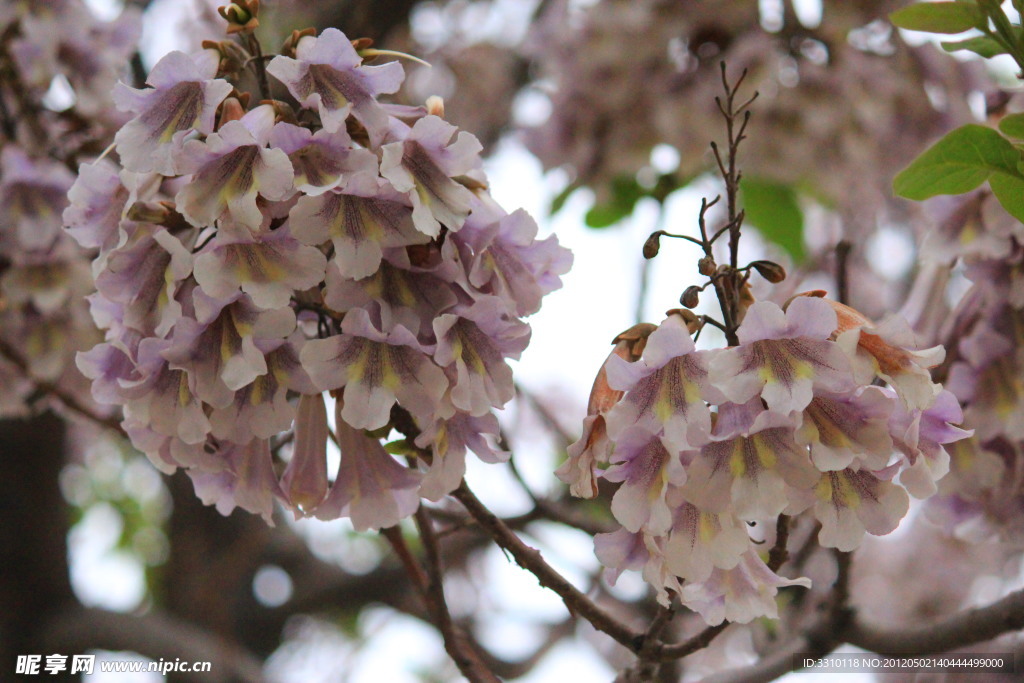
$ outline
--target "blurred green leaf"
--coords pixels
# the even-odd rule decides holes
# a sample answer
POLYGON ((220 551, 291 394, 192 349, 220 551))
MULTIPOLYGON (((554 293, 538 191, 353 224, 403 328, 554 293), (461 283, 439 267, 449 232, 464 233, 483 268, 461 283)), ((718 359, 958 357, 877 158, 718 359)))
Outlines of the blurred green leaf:
POLYGON ((552 199, 549 210, 549 215, 553 215, 560 211, 571 195, 582 186, 574 182, 570 184, 552 199))
POLYGON ((1024 178, 998 173, 989 178, 989 184, 995 196, 1005 210, 1018 220, 1024 222, 1024 178))
POLYGON ((797 264, 806 258, 803 237, 804 217, 795 191, 792 187, 755 178, 744 177, 741 181, 741 199, 747 221, 757 228, 764 238, 782 248, 797 264))
POLYGON ((628 176, 621 176, 611 182, 609 199, 607 203, 594 205, 587 213, 585 217, 585 222, 588 227, 600 229, 613 225, 632 213, 637 202, 646 195, 644 188, 640 186, 634 177, 628 176))
MULTIPOLYGON (((607 202, 594 205, 585 216, 585 222, 588 227, 599 229, 611 226, 632 214, 636 205, 642 198, 650 197, 662 204, 671 193, 688 183, 689 179, 682 181, 673 172, 659 175, 652 186, 644 187, 633 176, 621 176, 612 181, 610 188, 610 197, 607 202)), ((562 199, 560 194, 555 201, 562 199)))
POLYGON ((1017 113, 1008 115, 1002 118, 999 122, 998 126, 1001 132, 1009 137, 1019 139, 1024 139, 1024 113, 1017 113))
POLYGON ((1008 140, 992 129, 981 125, 970 124, 952 131, 927 150, 896 176, 893 185, 896 194, 909 199, 920 200, 942 194, 960 194, 973 190, 995 173, 1000 173, 1023 178, 1018 169, 1021 154, 1008 140))
POLYGON ((959 2, 922 2, 904 8, 890 14, 890 19, 895 26, 906 29, 933 33, 950 34, 960 33, 974 28, 983 29, 987 27, 987 19, 981 9, 971 3, 959 2))
POLYGON ((944 41, 940 43, 942 47, 946 52, 969 51, 978 55, 984 58, 991 58, 1008 52, 997 40, 987 36, 977 36, 958 41, 944 41))

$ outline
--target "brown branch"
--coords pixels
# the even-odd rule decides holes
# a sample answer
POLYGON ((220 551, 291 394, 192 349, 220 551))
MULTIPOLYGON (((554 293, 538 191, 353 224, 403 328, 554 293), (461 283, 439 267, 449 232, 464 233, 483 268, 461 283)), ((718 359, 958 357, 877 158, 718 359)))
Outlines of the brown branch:
POLYGON ((451 494, 463 504, 469 513, 500 547, 512 555, 517 564, 534 575, 541 585, 554 591, 563 601, 570 612, 587 620, 598 630, 604 632, 635 653, 643 644, 643 634, 634 631, 599 606, 562 576, 543 559, 539 551, 527 545, 501 520, 486 507, 464 483, 451 494))
POLYGON ((155 660, 207 661, 212 663, 212 671, 199 674, 179 673, 183 680, 201 681, 208 683, 242 680, 256 682, 263 681, 261 662, 250 654, 203 629, 164 613, 155 612, 139 615, 116 613, 98 609, 75 607, 57 615, 45 626, 47 652, 82 652, 93 649, 136 652, 155 660))
POLYGON ((472 683, 499 683, 499 679, 487 668, 476 651, 475 645, 469 638, 466 632, 453 622, 444 594, 442 573, 438 541, 427 509, 421 505, 415 515, 415 521, 425 550, 427 573, 427 580, 424 592, 424 598, 435 622, 442 635, 446 650, 458 667, 460 672, 472 683))
POLYGON ((987 606, 959 612, 937 623, 925 626, 902 628, 889 628, 856 620, 852 622, 843 634, 846 642, 869 651, 888 654, 926 654, 939 653, 987 641, 1009 632, 1024 629, 1024 590, 1018 590, 987 606))
POLYGON ((34 377, 27 362, 21 354, 0 338, 0 355, 16 366, 35 387, 39 391, 57 399, 69 410, 103 427, 116 432, 126 439, 128 438, 119 420, 115 417, 108 417, 100 415, 77 398, 65 391, 55 384, 34 377))

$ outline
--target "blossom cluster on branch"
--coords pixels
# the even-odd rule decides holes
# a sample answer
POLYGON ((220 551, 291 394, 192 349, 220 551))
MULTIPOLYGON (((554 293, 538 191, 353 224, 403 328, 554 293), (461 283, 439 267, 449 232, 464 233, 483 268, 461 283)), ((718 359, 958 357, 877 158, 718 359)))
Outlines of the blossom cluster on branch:
MULTIPOLYGON (((369 65, 380 53, 334 29, 297 32, 265 66, 256 41, 210 43, 194 54, 173 51, 155 65, 143 90, 118 85, 114 100, 130 117, 114 138, 118 165, 105 158, 83 167, 64 218, 70 232, 82 245, 99 249, 92 313, 107 339, 78 358, 98 401, 123 405, 124 427, 135 445, 164 471, 185 467, 202 499, 226 512, 237 506, 270 518, 275 498, 299 515, 328 519, 348 516, 358 530, 389 527, 416 510, 421 496, 438 500, 461 482, 467 449, 490 462, 506 457, 493 443, 499 428, 494 412, 514 395, 508 359, 520 356, 531 331, 521 318, 535 312, 570 264, 572 256, 552 237, 538 241, 535 221, 522 211, 507 214, 489 195, 475 137, 445 122, 440 102, 422 108, 389 104, 380 98, 399 89, 404 70, 397 61, 369 65), (342 455, 337 475, 327 472, 328 410, 323 391, 335 398, 333 434, 342 455), (416 460, 401 464, 380 443, 394 428, 406 436, 399 449, 416 460), (294 440, 287 466, 276 469, 272 451, 294 423, 294 440), (243 69, 255 68, 263 100, 237 89, 243 69)), ((231 29, 245 37, 251 31, 241 22, 231 29)))
POLYGON ((942 362, 943 348, 918 349, 906 325, 894 317, 877 326, 854 309, 811 292, 792 298, 784 308, 765 300, 750 305, 738 330, 738 346, 698 351, 692 337, 698 320, 687 311, 674 311, 658 326, 639 326, 619 337, 596 382, 583 437, 569 448, 570 459, 557 472, 576 495, 595 496, 598 478, 619 483, 610 508, 621 529, 595 538, 596 553, 614 581, 623 570, 640 570, 667 607, 674 594, 711 624, 728 621, 745 623, 762 616, 776 616, 775 594, 780 586, 811 585, 807 578, 784 579, 769 569, 747 531, 751 523, 773 529, 778 516, 807 512, 820 523, 819 544, 846 552, 857 548, 865 534, 884 535, 894 530, 908 511, 910 495, 923 499, 933 494, 950 461, 944 447, 971 434, 956 426, 964 418, 954 395, 932 382, 928 369, 942 362))
POLYGON ((88 254, 61 230, 61 211, 68 203, 67 194, 74 181, 78 159, 97 155, 123 120, 107 106, 109 90, 123 72, 141 31, 140 12, 126 9, 114 22, 99 21, 80 0, 61 0, 47 3, 5 3, 0 10, 0 144, 0 380, 0 417, 28 415, 47 394, 36 390, 43 383, 65 394, 87 393, 87 381, 74 368, 74 354, 99 340, 83 298, 92 288, 88 254))

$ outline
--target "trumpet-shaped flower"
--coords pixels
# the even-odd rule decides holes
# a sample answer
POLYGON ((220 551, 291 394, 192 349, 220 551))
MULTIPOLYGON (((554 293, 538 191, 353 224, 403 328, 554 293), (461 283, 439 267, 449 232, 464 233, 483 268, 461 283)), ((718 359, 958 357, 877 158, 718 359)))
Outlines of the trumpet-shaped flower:
POLYGON ((480 164, 479 153, 482 148, 478 140, 469 133, 460 132, 454 143, 450 143, 458 128, 433 115, 422 118, 416 122, 404 140, 384 145, 380 174, 391 182, 395 189, 407 195, 413 206, 413 219, 417 230, 433 237, 439 235, 441 224, 453 232, 459 230, 469 215, 473 199, 472 192, 452 178, 467 174, 480 164))
POLYGON ((710 381, 731 401, 740 404, 745 403, 755 396, 761 396, 772 411, 784 414, 804 409, 810 402, 815 388, 837 393, 854 388, 849 362, 841 348, 829 339, 836 326, 836 315, 825 301, 816 298, 800 297, 791 302, 785 313, 774 303, 761 301, 751 305, 738 332, 740 346, 718 352, 711 362, 709 370, 710 381))
POLYGON ((186 137, 193 132, 208 134, 213 132, 215 112, 233 88, 226 80, 216 79, 220 56, 216 50, 204 50, 193 55, 176 51, 168 53, 154 66, 147 79, 149 88, 138 90, 119 83, 114 91, 114 101, 118 108, 136 115, 115 136, 116 150, 125 169, 135 172, 156 172, 166 176, 178 175, 176 157, 186 137))
POLYGON ((715 569, 706 581, 683 586, 681 597, 683 604, 698 612, 709 625, 717 625, 727 620, 734 623, 748 623, 759 617, 777 618, 778 610, 775 598, 779 588, 789 586, 810 587, 811 583, 809 578, 786 579, 775 574, 753 550, 748 550, 733 569, 715 569))
POLYGON ((359 176, 345 186, 344 190, 326 192, 317 196, 301 196, 288 216, 294 236, 305 244, 317 245, 330 240, 334 247, 333 261, 340 275, 357 281, 372 275, 380 268, 384 249, 427 243, 431 237, 416 230, 413 224, 412 213, 402 196, 376 177, 359 176))
POLYGON ((640 360, 630 363, 619 357, 611 357, 608 362, 608 379, 610 387, 627 393, 605 416, 609 434, 613 439, 630 426, 639 426, 655 432, 663 428, 665 441, 678 451, 699 448, 709 440, 711 429, 711 413, 704 401, 721 402, 722 396, 707 380, 708 352, 697 352, 686 324, 679 315, 671 315, 650 335, 640 360))
POLYGON ((297 43, 295 59, 284 56, 275 57, 267 66, 267 72, 282 82, 303 107, 317 109, 324 128, 331 132, 344 128, 345 120, 351 113, 365 128, 374 147, 378 146, 388 132, 388 115, 376 98, 380 94, 395 93, 404 79, 404 72, 399 62, 390 62, 380 66, 366 66, 346 36, 337 29, 327 28, 318 37, 306 36, 297 43))
POLYGON ((191 140, 185 143, 178 159, 178 172, 192 174, 191 181, 178 192, 175 198, 177 209, 190 223, 198 227, 210 226, 226 212, 234 223, 255 232, 263 224, 264 216, 257 203, 257 194, 269 200, 281 200, 293 191, 293 166, 283 150, 265 148, 273 125, 274 111, 270 105, 261 105, 238 120, 229 121, 203 141, 191 140))
POLYGON ((338 401, 336 423, 341 460, 337 476, 326 498, 312 511, 318 519, 327 520, 348 516, 357 531, 375 530, 395 525, 402 519, 412 514, 419 505, 419 488, 422 477, 420 473, 400 465, 384 449, 378 440, 349 425, 341 414, 345 411, 338 401))
POLYGON ((312 340, 305 345, 300 356, 302 364, 321 391, 344 388, 344 408, 340 415, 348 424, 358 429, 377 429, 389 423, 391 407, 398 402, 423 424, 428 424, 438 417, 450 417, 454 411, 443 398, 448 388, 448 381, 443 371, 432 362, 427 351, 408 330, 399 325, 386 334, 373 326, 366 311, 358 308, 348 311, 342 324, 342 334, 319 340, 312 340))
POLYGON ((688 467, 688 481, 682 492, 686 499, 702 510, 720 514, 730 511, 743 520, 764 520, 773 518, 784 510, 789 503, 788 488, 809 489, 816 483, 819 474, 812 464, 806 449, 797 445, 793 437, 793 425, 789 418, 760 408, 760 401, 755 399, 742 406, 727 403, 719 408, 719 421, 710 443, 704 446, 688 467))
POLYGON ((686 471, 679 453, 666 447, 662 439, 640 428, 633 427, 625 431, 617 440, 612 458, 613 466, 604 473, 604 479, 615 482, 623 482, 613 497, 611 507, 613 515, 628 530, 634 532, 644 529, 651 533, 663 534, 670 528, 672 521, 671 512, 666 502, 666 496, 669 484, 679 486, 686 482, 686 471))

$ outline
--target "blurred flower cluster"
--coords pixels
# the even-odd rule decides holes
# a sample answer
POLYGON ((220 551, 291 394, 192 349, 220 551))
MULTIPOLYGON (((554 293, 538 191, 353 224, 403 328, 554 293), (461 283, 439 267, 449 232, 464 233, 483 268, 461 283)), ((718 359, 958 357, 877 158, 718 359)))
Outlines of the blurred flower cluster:
POLYGON ((619 483, 610 508, 621 529, 595 538, 596 552, 613 580, 624 570, 640 570, 667 607, 674 594, 711 624, 776 615, 775 595, 780 586, 809 585, 809 580, 780 578, 768 567, 748 531, 748 524, 773 529, 779 516, 807 512, 820 523, 819 544, 846 552, 858 548, 865 534, 883 535, 893 531, 908 511, 910 494, 921 499, 933 494, 950 461, 944 447, 971 434, 955 426, 964 418, 954 395, 931 381, 928 369, 943 361, 943 348, 918 349, 906 324, 893 317, 877 325, 852 308, 810 292, 792 298, 784 308, 766 300, 750 304, 738 330, 738 346, 698 351, 692 337, 699 320, 687 311, 674 311, 658 326, 638 326, 620 336, 596 383, 582 439, 569 448, 570 459, 557 472, 577 496, 596 496, 598 478, 619 483))
POLYGON ((468 449, 489 462, 506 456, 493 445, 499 426, 493 412, 514 395, 508 359, 519 357, 531 332, 521 318, 535 312, 572 261, 553 237, 538 241, 536 223, 521 210, 508 215, 489 196, 475 137, 447 123, 438 100, 420 108, 387 104, 380 97, 397 91, 405 75, 398 61, 369 64, 383 54, 334 30, 296 32, 265 66, 251 33, 255 13, 251 3, 230 8, 226 17, 243 41, 211 42, 195 53, 172 52, 156 63, 143 90, 117 85, 114 101, 130 117, 115 137, 118 165, 104 159, 82 168, 64 219, 79 243, 99 249, 92 313, 107 339, 78 358, 98 401, 123 405, 125 431, 160 469, 186 468, 201 498, 226 512, 236 506, 271 517, 275 497, 300 516, 349 517, 358 530, 390 526, 417 509, 421 495, 436 500, 460 484, 468 449), (274 455, 295 423, 287 466, 275 468, 274 455), (337 475, 327 472, 327 439, 341 447, 337 475), (408 463, 396 460, 380 441, 396 429, 401 435, 390 450, 410 456, 408 463), (261 92, 262 100, 238 89, 243 72, 261 92), (323 391, 334 397, 333 430, 323 391))
POLYGON ((996 537, 1011 538, 1017 543, 1024 532, 1019 515, 1024 503, 1024 383, 1021 376, 1024 357, 1018 349, 1024 337, 1024 234, 1021 223, 1000 210, 988 193, 979 192, 961 199, 923 244, 923 257, 937 263, 950 264, 961 258, 965 277, 972 283, 940 333, 953 343, 945 368, 946 385, 964 406, 965 424, 975 430, 972 438, 957 443, 951 450, 950 475, 941 482, 939 495, 928 502, 928 516, 952 535, 975 541, 996 537))
POLYGON ((74 368, 74 354, 99 340, 83 298, 92 288, 88 254, 61 231, 61 216, 79 159, 97 156, 122 121, 104 105, 108 93, 127 64, 141 31, 139 11, 126 10, 113 22, 99 21, 80 0, 62 0, 50 2, 11 2, 0 7, 0 134, 0 387, 0 417, 27 415, 47 392, 35 392, 40 384, 56 387, 63 394, 86 393, 87 381, 74 368))

